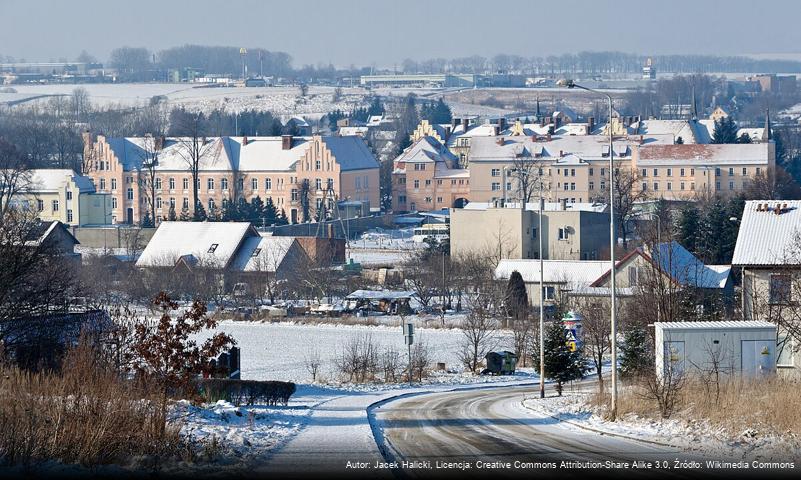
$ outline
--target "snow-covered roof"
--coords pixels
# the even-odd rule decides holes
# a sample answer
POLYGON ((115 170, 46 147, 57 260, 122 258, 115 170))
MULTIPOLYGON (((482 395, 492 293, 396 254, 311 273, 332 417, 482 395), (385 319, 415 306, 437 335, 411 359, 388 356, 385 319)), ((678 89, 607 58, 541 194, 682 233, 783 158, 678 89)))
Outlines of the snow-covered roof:
MULTIPOLYGON (((202 154, 199 167, 203 171, 289 171, 294 169, 296 162, 304 156, 311 143, 312 137, 293 137, 291 148, 284 150, 282 137, 246 137, 227 137, 209 137, 201 148, 202 154)), ((320 139, 335 158, 342 171, 378 168, 378 163, 361 137, 357 136, 324 136, 320 139)), ((107 138, 106 142, 127 171, 140 169, 153 151, 153 139, 146 137, 128 137, 124 138, 107 138)), ((164 171, 186 170, 188 165, 190 139, 175 137, 164 138, 163 148, 156 153, 158 163, 155 169, 164 171)))
POLYGON ((729 165, 744 164, 759 164, 768 165, 770 155, 768 142, 759 144, 686 144, 666 145, 662 144, 644 145, 640 148, 638 164, 647 165, 658 165, 664 163, 668 165, 676 165, 677 161, 684 162, 688 165, 705 165, 713 163, 729 165))
MULTIPOLYGON (((479 137, 471 140, 470 161, 490 161, 505 160, 525 156, 553 158, 558 158, 571 154, 581 158, 592 159, 608 158, 608 137, 600 135, 580 135, 574 136, 569 135, 558 137, 552 137, 550 141, 536 141, 528 136, 511 136, 503 137, 503 143, 499 144, 498 137, 479 137)), ((638 139, 617 139, 613 142, 615 158, 631 157, 631 145, 640 143, 638 139)), ((648 141, 656 143, 666 140, 663 138, 649 137, 648 141)))
POLYGON ((654 322, 655 329, 666 330, 712 330, 725 329, 729 330, 734 329, 776 329, 776 325, 768 322, 760 321, 696 321, 692 322, 654 322))
MULTIPOLYGON (((607 211, 607 205, 603 203, 588 203, 566 203, 566 211, 582 211, 603 213, 607 211)), ((473 201, 462 207, 467 210, 486 210, 490 208, 496 208, 489 202, 475 202, 473 201)), ((562 207, 560 202, 545 202, 545 211, 561 211, 562 207)), ((526 210, 533 211, 539 211, 539 202, 526 202, 526 210)), ((514 209, 519 208, 519 203, 515 202, 506 202, 504 208, 514 209)))
POLYGON ((30 183, 29 190, 33 192, 53 192, 61 190, 67 182, 71 179, 73 180, 81 193, 90 193, 95 191, 94 185, 89 177, 80 175, 70 169, 34 169, 30 171, 30 183))
MULTIPOLYGON (((544 283, 564 283, 575 286, 583 285, 588 286, 610 269, 610 262, 604 261, 542 260, 544 283)), ((508 279, 513 271, 519 271, 525 283, 535 283, 540 281, 540 259, 501 259, 495 270, 495 277, 499 279, 508 279)))
POLYGON ((458 158, 448 150, 432 136, 424 136, 417 141, 405 150, 401 154, 396 160, 397 163, 421 163, 444 162, 455 162, 458 158))
POLYGON ((237 252, 244 239, 254 236, 259 237, 249 222, 198 222, 164 221, 160 225, 135 264, 139 267, 172 267, 182 258, 191 264, 197 264, 214 268, 224 268, 229 265, 237 252))
POLYGON ((801 244, 799 240, 801 232, 801 201, 795 200, 752 200, 745 203, 732 262, 733 265, 801 265, 801 244), (777 214, 777 206, 780 206, 780 214, 777 214))
POLYGON ((276 272, 280 266, 295 241, 295 237, 264 236, 259 237, 249 237, 244 240, 235 257, 231 263, 231 269, 236 271, 253 272, 276 272))
POLYGON ((681 285, 690 285, 702 288, 725 288, 732 266, 722 265, 708 266, 677 242, 673 241, 658 244, 651 253, 651 257, 656 261, 662 271, 668 274, 681 285))
POLYGON ((408 299, 412 297, 416 294, 412 291, 391 291, 387 290, 383 291, 369 290, 357 290, 346 296, 347 299, 388 300, 408 299))
MULTIPOLYGON (((680 136, 685 144, 700 143, 709 143, 702 141, 698 141, 698 127, 689 120, 671 120, 645 119, 631 124, 628 128, 629 134, 636 135, 671 135, 676 139, 680 136)), ((706 126, 700 126, 705 132, 706 126)))

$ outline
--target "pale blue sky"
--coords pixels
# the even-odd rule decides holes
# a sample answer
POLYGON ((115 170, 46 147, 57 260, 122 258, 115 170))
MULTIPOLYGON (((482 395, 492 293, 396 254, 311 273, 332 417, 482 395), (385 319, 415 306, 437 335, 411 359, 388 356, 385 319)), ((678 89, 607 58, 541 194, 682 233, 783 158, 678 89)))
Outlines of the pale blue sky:
POLYGON ((615 50, 647 54, 679 53, 728 54, 801 52, 801 2, 793 0, 747 0, 579 1, 407 0, 261 1, 185 0, 0 0, 0 54, 35 61, 74 59, 83 48, 104 61, 112 48, 123 45, 144 46, 155 51, 166 47, 190 43, 239 46, 257 46, 291 53, 295 65, 330 61, 339 66, 348 64, 390 66, 407 58, 451 57, 503 53, 538 56, 585 50, 615 50))

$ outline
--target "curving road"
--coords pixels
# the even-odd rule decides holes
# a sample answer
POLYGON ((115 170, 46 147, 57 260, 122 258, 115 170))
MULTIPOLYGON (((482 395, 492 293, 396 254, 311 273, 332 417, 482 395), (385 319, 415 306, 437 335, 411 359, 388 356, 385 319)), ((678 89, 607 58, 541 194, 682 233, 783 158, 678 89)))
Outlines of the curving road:
MULTIPOLYGON (((475 476, 528 477, 545 473, 557 474, 561 477, 586 476, 587 469, 542 469, 536 465, 515 467, 515 462, 556 463, 576 461, 657 462, 673 465, 675 460, 696 461, 703 465, 705 459, 685 453, 679 449, 591 432, 526 409, 521 404, 525 397, 539 396, 538 387, 507 387, 499 388, 435 393, 404 398, 389 402, 373 410, 374 420, 382 436, 387 452, 384 457, 400 462, 395 475, 403 477, 457 476, 461 478, 475 476), (436 462, 470 462, 472 470, 461 471, 457 468, 436 469, 436 462), (426 462, 416 468, 404 467, 401 461, 426 462), (489 464, 487 470, 476 470, 477 460, 489 464), (494 468, 500 464, 511 464, 512 468, 507 467, 494 468)), ((666 470, 650 468, 627 468, 608 472, 629 477, 645 477, 660 473, 664 476, 679 478, 694 476, 702 472, 698 470, 666 470)), ((715 472, 706 469, 705 476, 715 472)))

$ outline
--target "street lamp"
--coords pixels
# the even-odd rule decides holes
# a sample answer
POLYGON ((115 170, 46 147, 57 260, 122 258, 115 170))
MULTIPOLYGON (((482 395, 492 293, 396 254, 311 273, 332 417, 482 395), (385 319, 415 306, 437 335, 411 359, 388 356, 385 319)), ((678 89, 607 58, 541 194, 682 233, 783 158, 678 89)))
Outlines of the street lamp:
POLYGON ((544 214, 544 201, 542 187, 542 177, 540 174, 539 179, 539 201, 538 224, 538 233, 540 268, 540 277, 539 286, 540 290, 539 321, 539 353, 540 367, 539 371, 540 375, 540 398, 545 398, 544 353, 544 274, 543 270, 544 264, 543 239, 542 219, 544 214))
POLYGON ((610 416, 613 421, 616 419, 618 390, 617 379, 617 335, 616 312, 615 257, 616 237, 614 211, 614 174, 613 125, 613 101, 610 94, 585 87, 575 83, 572 79, 562 79, 557 82, 557 85, 569 88, 577 88, 606 97, 609 105, 609 118, 607 126, 609 131, 609 163, 610 185, 610 260, 611 268, 610 272, 611 284, 611 344, 612 366, 612 395, 610 416))

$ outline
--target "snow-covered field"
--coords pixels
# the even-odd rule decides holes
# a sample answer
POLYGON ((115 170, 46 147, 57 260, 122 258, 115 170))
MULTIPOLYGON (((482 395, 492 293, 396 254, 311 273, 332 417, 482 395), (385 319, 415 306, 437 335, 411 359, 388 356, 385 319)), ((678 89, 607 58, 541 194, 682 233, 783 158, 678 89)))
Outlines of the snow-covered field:
MULTIPOLYGON (((401 327, 379 326, 335 325, 303 325, 288 323, 274 323, 222 321, 217 330, 227 333, 235 338, 241 350, 242 379, 293 381, 297 383, 309 383, 312 377, 306 369, 305 360, 313 351, 319 353, 322 365, 319 376, 330 381, 336 381, 335 360, 350 339, 368 335, 382 348, 392 348, 400 352, 406 351, 401 327)), ((461 370, 458 357, 464 337, 460 330, 452 329, 418 328, 416 332, 416 343, 424 342, 430 349, 432 363, 444 362, 447 369, 461 370)), ((499 341, 498 348, 510 349, 512 340, 510 334, 503 334, 499 341)))
POLYGON ((70 95, 75 88, 83 88, 88 91, 92 104, 104 106, 111 105, 139 106, 146 105, 153 96, 164 96, 171 105, 182 105, 194 110, 208 111, 217 108, 223 108, 231 113, 252 109, 270 111, 277 115, 307 115, 312 117, 319 116, 338 108, 346 111, 363 104, 366 91, 360 88, 343 88, 343 97, 339 102, 333 102, 334 87, 310 87, 306 99, 300 98, 298 87, 291 86, 281 87, 203 87, 191 84, 161 83, 144 83, 142 84, 96 84, 74 85, 65 84, 31 85, 13 85, 14 93, 0 93, 0 104, 41 95, 70 95))
POLYGON ((779 460, 788 457, 788 452, 792 452, 792 457, 801 454, 801 439, 789 434, 784 436, 766 435, 752 429, 746 429, 741 432, 731 432, 713 425, 706 421, 692 421, 675 418, 669 419, 659 419, 643 418, 633 414, 625 414, 614 422, 604 419, 597 410, 587 403, 590 394, 581 392, 568 392, 562 397, 530 398, 524 399, 523 406, 534 411, 556 417, 581 428, 680 448, 690 452, 698 452, 709 456, 718 455, 722 458, 738 458, 752 460, 779 460))

